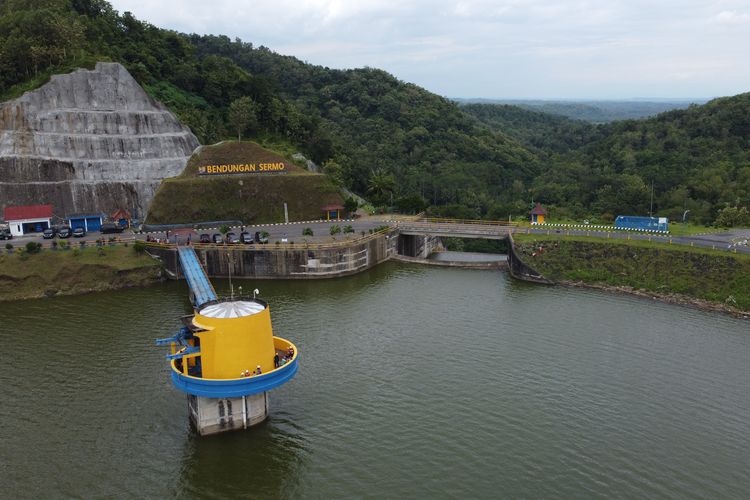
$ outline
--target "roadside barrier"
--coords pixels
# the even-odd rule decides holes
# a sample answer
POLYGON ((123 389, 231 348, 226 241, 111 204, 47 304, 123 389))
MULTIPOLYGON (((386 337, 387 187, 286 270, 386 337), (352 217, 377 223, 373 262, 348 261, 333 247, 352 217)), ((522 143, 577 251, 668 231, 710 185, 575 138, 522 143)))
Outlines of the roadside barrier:
POLYGON ((604 225, 578 224, 550 223, 546 223, 540 224, 532 223, 533 227, 543 229, 550 228, 581 229, 599 231, 609 231, 632 232, 659 234, 670 234, 669 231, 634 228, 624 228, 604 225))
MULTIPOLYGON (((209 250, 247 251, 277 251, 300 250, 319 250, 345 247, 365 243, 387 234, 392 231, 392 227, 376 232, 355 238, 326 242, 288 243, 283 243, 279 242, 275 243, 260 244, 226 243, 219 244, 209 243, 197 243, 191 242, 190 246, 198 250, 202 249, 209 250)), ((143 242, 149 247, 171 249, 187 245, 162 242, 143 242)))

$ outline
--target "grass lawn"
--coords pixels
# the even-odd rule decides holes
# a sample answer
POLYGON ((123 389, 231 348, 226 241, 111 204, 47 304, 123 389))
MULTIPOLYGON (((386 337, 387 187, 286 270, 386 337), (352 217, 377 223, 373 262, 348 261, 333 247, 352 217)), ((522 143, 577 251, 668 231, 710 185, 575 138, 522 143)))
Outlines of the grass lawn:
POLYGON ((160 264, 146 254, 137 254, 131 246, 118 245, 110 247, 66 250, 54 250, 46 249, 37 254, 20 253, 16 251, 10 256, 6 251, 0 257, 0 301, 73 294, 148 284, 158 279, 161 271, 160 264))

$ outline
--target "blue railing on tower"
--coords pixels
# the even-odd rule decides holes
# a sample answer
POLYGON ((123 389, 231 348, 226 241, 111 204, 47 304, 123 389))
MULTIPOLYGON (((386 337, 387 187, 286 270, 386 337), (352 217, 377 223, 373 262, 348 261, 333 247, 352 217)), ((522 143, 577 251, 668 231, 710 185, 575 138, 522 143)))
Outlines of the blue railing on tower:
POLYGON ((178 252, 182 269, 189 286, 194 296, 194 306, 198 307, 205 303, 217 300, 217 295, 202 266, 193 248, 189 247, 179 247, 178 252))

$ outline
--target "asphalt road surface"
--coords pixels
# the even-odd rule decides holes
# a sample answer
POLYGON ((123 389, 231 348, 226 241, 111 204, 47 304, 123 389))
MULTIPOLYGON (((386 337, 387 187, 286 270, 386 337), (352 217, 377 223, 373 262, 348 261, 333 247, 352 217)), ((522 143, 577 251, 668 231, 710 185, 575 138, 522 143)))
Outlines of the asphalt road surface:
MULTIPOLYGON (((546 229, 528 228, 530 229, 516 229, 516 233, 542 234, 578 235, 618 239, 635 239, 668 242, 675 244, 734 251, 741 253, 750 253, 750 229, 736 229, 715 233, 681 236, 660 235, 643 233, 577 229, 552 228, 546 229)), ((291 243, 300 243, 305 239, 311 242, 331 242, 330 227, 338 224, 342 229, 349 224, 355 231, 353 237, 387 223, 381 220, 365 219, 348 221, 333 221, 299 222, 245 226, 245 230, 253 234, 257 231, 265 231, 269 233, 269 243, 275 243, 285 237, 291 243), (309 226, 313 231, 314 237, 302 237, 302 231, 309 226)), ((97 239, 118 238, 122 241, 145 240, 147 236, 166 242, 167 232, 136 233, 130 230, 117 234, 103 234, 96 232, 89 233, 83 238, 68 237, 67 241, 73 246, 79 245, 81 240, 91 245, 97 239)), ((192 242, 199 242, 199 234, 220 234, 218 228, 194 230, 183 229, 170 232, 170 242, 174 242, 175 233, 180 243, 185 243, 189 235, 192 242)), ((53 241, 63 241, 58 238, 46 240, 39 234, 14 237, 11 241, 0 242, 0 247, 9 242, 16 247, 21 247, 29 241, 38 241, 48 248, 53 241)), ((231 231, 238 235, 242 231, 242 227, 232 227, 231 231)), ((344 235, 338 235, 338 240, 344 235)))

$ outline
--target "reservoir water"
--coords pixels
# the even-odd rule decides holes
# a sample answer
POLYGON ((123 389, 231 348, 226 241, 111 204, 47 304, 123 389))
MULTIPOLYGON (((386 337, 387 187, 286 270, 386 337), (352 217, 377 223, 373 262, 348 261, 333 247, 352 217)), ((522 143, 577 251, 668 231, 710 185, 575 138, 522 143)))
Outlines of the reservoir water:
POLYGON ((185 396, 171 387, 163 349, 153 346, 153 340, 176 332, 179 317, 190 312, 185 282, 75 297, 1 304, 0 355, 0 496, 8 498, 86 497, 277 498, 525 497, 530 498, 747 498, 750 494, 750 327, 748 321, 643 299, 588 290, 535 286, 513 282, 502 272, 413 266, 389 263, 357 276, 329 281, 240 281, 246 289, 259 288, 270 305, 276 334, 294 340, 301 349, 300 370, 295 380, 271 393, 271 417, 251 430, 200 438, 189 427, 185 396))

